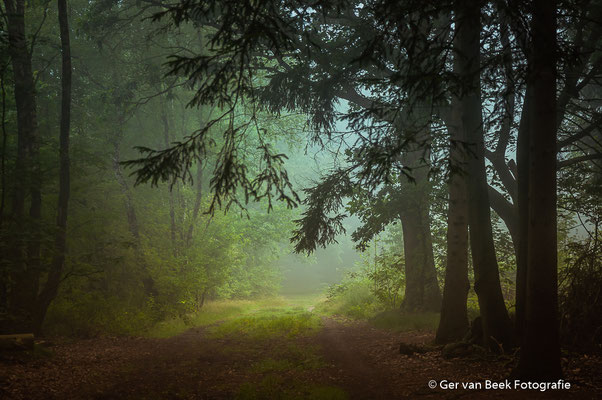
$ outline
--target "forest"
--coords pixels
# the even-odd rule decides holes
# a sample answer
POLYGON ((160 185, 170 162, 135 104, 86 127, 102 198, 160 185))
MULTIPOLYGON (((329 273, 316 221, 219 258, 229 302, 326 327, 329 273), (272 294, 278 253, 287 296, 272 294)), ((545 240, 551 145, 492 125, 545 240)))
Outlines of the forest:
POLYGON ((582 399, 602 397, 602 0, 28 0, 0 1, 0 398, 24 399, 582 399))

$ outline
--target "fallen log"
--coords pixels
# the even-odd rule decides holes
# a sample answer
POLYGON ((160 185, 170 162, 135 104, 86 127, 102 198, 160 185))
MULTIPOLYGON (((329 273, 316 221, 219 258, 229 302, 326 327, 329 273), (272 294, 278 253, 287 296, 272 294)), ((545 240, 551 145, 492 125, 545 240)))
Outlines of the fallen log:
POLYGON ((18 334, 0 335, 0 350, 29 350, 33 349, 34 345, 34 337, 33 333, 25 333, 23 334, 18 334))

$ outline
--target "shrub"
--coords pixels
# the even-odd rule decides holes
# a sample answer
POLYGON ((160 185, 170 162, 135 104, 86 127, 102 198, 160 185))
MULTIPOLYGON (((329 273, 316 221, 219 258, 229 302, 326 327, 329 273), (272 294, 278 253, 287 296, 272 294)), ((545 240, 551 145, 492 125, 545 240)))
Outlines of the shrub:
POLYGON ((331 314, 336 314, 358 319, 368 318, 385 308, 374 295, 372 290, 373 286, 373 282, 364 275, 354 272, 350 272, 346 277, 341 284, 330 286, 327 291, 327 301, 321 305, 321 310, 331 314))
POLYGON ((599 242, 595 240, 589 240, 585 242, 574 242, 568 244, 568 254, 565 267, 560 271, 559 282, 559 302, 561 325, 561 340, 564 345, 576 349, 590 351, 594 350, 602 351, 602 255, 599 242))

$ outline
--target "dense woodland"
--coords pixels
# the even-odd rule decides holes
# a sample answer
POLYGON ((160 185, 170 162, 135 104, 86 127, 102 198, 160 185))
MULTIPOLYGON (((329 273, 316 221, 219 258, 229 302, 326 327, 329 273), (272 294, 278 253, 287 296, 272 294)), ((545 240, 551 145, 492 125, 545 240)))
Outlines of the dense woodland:
MULTIPOLYGON (((602 0, 389 1, 316 0, 48 1, 3 0, 0 6, 1 157, 0 170, 0 335, 33 333, 37 347, 46 337, 54 340, 144 336, 176 321, 187 328, 198 326, 217 306, 310 292, 327 298, 301 311, 313 330, 335 329, 332 314, 343 315, 353 325, 392 316, 397 322, 431 318, 430 339, 408 353, 438 352, 447 357, 480 357, 503 376, 524 381, 555 382, 582 370, 569 361, 598 357, 602 349, 602 26, 602 0)), ((214 398, 282 398, 242 388, 235 396, 226 389, 214 398)), ((347 398, 313 392, 295 398, 347 398)), ((388 398, 358 392, 348 389, 351 398, 388 398)), ((601 390, 592 382, 582 390, 601 390)), ((204 323, 223 323, 224 316, 204 323)), ((248 330, 259 323, 245 320, 248 330)))

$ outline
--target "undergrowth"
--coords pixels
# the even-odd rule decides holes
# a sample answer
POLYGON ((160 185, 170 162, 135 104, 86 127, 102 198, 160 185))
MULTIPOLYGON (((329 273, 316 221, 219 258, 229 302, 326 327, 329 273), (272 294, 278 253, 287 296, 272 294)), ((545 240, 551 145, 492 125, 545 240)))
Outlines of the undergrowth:
POLYGON ((396 331, 427 330, 432 331, 436 330, 439 322, 439 313, 428 312, 420 313, 410 313, 401 311, 398 304, 383 300, 384 296, 375 296, 379 289, 367 275, 360 273, 351 273, 341 284, 330 286, 327 300, 316 307, 318 311, 327 315, 340 315, 348 318, 366 320, 378 328, 396 331))

